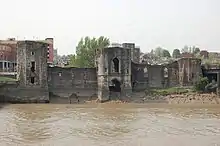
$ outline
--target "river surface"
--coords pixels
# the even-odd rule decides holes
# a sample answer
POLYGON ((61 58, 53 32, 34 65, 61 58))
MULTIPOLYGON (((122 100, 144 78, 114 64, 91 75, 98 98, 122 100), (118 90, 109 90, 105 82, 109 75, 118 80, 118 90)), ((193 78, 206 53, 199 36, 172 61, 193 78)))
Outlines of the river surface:
POLYGON ((17 104, 15 105, 6 105, 0 109, 0 146, 20 145, 21 146, 94 146, 175 146, 220 146, 220 107, 215 106, 207 107, 171 106, 160 104, 100 104, 88 105, 42 104, 25 104, 21 105, 17 104))

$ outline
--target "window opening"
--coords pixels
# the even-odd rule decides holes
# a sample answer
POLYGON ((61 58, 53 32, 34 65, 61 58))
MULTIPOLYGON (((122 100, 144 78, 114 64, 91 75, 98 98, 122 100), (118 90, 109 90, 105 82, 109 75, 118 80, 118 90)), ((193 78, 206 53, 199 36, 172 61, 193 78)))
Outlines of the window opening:
POLYGON ((113 66, 114 72, 119 72, 119 62, 118 58, 114 58, 113 61, 113 66))

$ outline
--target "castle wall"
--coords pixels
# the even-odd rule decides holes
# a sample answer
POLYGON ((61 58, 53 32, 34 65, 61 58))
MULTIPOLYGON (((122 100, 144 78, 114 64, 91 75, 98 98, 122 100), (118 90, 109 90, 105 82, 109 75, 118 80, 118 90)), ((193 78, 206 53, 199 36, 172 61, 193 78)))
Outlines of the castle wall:
POLYGON ((140 48, 135 46, 135 44, 133 43, 124 43, 122 44, 123 48, 130 49, 131 51, 131 55, 130 55, 132 62, 139 63, 140 59, 140 48))
POLYGON ((18 87, 18 85, 7 83, 7 86, 1 87, 0 90, 0 102, 13 103, 48 103, 49 101, 49 96, 48 89, 42 88, 32 88, 26 89, 28 88, 22 88, 18 87))
POLYGON ((140 62, 140 48, 136 47, 135 48, 134 47, 132 51, 131 49, 131 54, 132 52, 131 57, 132 61, 138 63, 140 62))
POLYGON ((10 102, 28 102, 26 103, 35 102, 48 102, 49 100, 48 84, 47 75, 47 44, 42 42, 30 41, 18 41, 17 44, 17 74, 18 84, 15 86, 11 86, 9 87, 5 86, 1 88, 2 92, 6 96, 10 99, 10 102))
MULTIPOLYGON (((133 89, 134 91, 145 90, 147 88, 160 88, 164 87, 165 82, 164 73, 163 75, 164 66, 160 65, 156 65, 138 64, 132 63, 132 79, 133 89)), ((167 80, 166 82, 168 82, 167 80)))
POLYGON ((137 91, 144 90, 148 88, 163 88, 177 86, 179 83, 178 64, 177 62, 173 62, 173 63, 166 65, 156 65, 140 64, 132 63, 132 83, 133 91, 137 91), (165 69, 167 69, 167 72, 165 72, 165 69))
POLYGON ((167 65, 168 66, 164 66, 167 67, 168 71, 167 84, 167 86, 172 87, 179 85, 179 69, 178 64, 176 61, 172 63, 167 65))
POLYGON ((144 68, 147 68, 147 64, 138 64, 132 63, 132 78, 131 76, 132 81, 132 85, 133 91, 138 91, 145 90, 148 86, 148 74, 144 72, 144 68))
POLYGON ((45 43, 33 41, 19 41, 17 44, 17 67, 18 65, 17 79, 20 81, 19 86, 24 87, 33 87, 46 88, 47 88, 47 44, 45 43), (34 77, 35 75, 35 81, 33 85, 30 80, 31 74, 31 70, 32 62, 34 62, 35 66, 34 77))
POLYGON ((98 85, 98 97, 100 101, 103 101, 117 98, 116 95, 117 93, 118 97, 122 98, 130 96, 130 95, 132 91, 131 82, 131 50, 127 48, 117 47, 109 47, 107 48, 103 48, 97 55, 98 73, 97 71, 98 85))
POLYGON ((179 85, 191 85, 197 81, 201 72, 201 60, 193 58, 183 58, 175 62, 165 65, 151 65, 138 63, 138 49, 134 54, 135 44, 124 44, 124 47, 113 47, 105 48, 96 56, 98 68, 72 68, 48 67, 47 62, 47 44, 45 43, 33 41, 19 41, 17 44, 17 64, 18 62, 17 77, 18 81, 13 84, 0 84, 0 100, 11 102, 47 102, 54 97, 59 97, 65 99, 80 97, 91 97, 98 96, 100 100, 105 100, 112 99, 119 95, 121 97, 123 96, 128 97, 132 91, 137 91, 144 90, 148 88, 162 88, 171 87, 179 85), (50 99, 48 96, 52 95, 50 99), (116 79, 118 82, 114 82, 116 79))
POLYGON ((68 97, 72 94, 74 93, 75 94, 78 96, 85 97, 89 97, 95 94, 96 94, 97 88, 97 80, 96 69, 94 68, 67 68, 53 67, 49 67, 48 70, 48 78, 49 92, 51 92, 55 95, 57 95, 61 97, 68 97))
POLYGON ((148 67, 148 73, 149 87, 156 88, 162 88, 164 87, 163 83, 164 79, 163 74, 163 66, 159 65, 152 65, 148 67))
POLYGON ((197 80, 198 82, 199 76, 201 73, 202 72, 201 67, 201 60, 196 58, 183 58, 179 60, 178 59, 179 75, 179 81, 180 85, 193 85, 197 80))

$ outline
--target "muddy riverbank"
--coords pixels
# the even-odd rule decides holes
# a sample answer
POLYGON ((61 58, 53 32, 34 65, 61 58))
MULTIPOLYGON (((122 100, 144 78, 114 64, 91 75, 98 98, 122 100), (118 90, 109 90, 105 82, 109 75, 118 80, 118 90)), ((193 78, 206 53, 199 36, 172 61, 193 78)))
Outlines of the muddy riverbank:
MULTIPOLYGON (((133 103, 157 103, 176 104, 220 104, 220 99, 217 95, 212 93, 210 94, 191 93, 178 94, 162 95, 153 95, 155 96, 146 95, 145 92, 139 92, 137 93, 132 93, 134 94, 130 97, 126 97, 116 100, 111 100, 103 102, 103 104, 109 104, 114 103, 114 104, 133 103)), ((100 101, 96 98, 95 98, 88 100, 88 98, 79 98, 77 99, 73 99, 71 102, 71 104, 87 104, 100 103, 100 101)), ((63 104, 66 101, 62 100, 63 99, 57 99, 56 101, 51 101, 51 103, 61 103, 61 100, 63 104)))

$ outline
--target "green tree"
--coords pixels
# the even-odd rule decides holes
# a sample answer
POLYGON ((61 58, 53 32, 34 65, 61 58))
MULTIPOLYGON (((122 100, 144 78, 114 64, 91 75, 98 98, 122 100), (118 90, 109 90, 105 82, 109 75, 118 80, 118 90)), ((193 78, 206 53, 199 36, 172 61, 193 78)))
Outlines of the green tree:
POLYGON ((200 50, 198 47, 193 46, 193 54, 197 54, 201 51, 200 50))
POLYGON ((77 67, 74 65, 76 61, 76 55, 74 54, 75 55, 71 55, 70 58, 69 65, 73 67, 77 67))
POLYGON ((196 54, 200 52, 200 49, 198 47, 192 46, 188 46, 186 45, 182 48, 181 52, 184 53, 191 53, 196 54))
POLYGON ((179 58, 181 54, 180 55, 180 50, 178 49, 174 49, 172 55, 173 58, 179 58))
POLYGON ((194 88, 196 91, 205 91, 206 84, 207 86, 209 83, 209 81, 207 77, 200 77, 198 81, 195 83, 194 88))
POLYGON ((96 51, 99 49, 101 49, 108 46, 110 43, 109 39, 102 36, 98 38, 91 38, 87 36, 87 37, 81 39, 78 44, 76 48, 76 54, 71 57, 70 66, 77 67, 83 67, 90 68, 95 67, 95 59, 96 51))
POLYGON ((165 57, 170 58, 171 56, 169 51, 165 49, 162 51, 162 57, 165 57))

